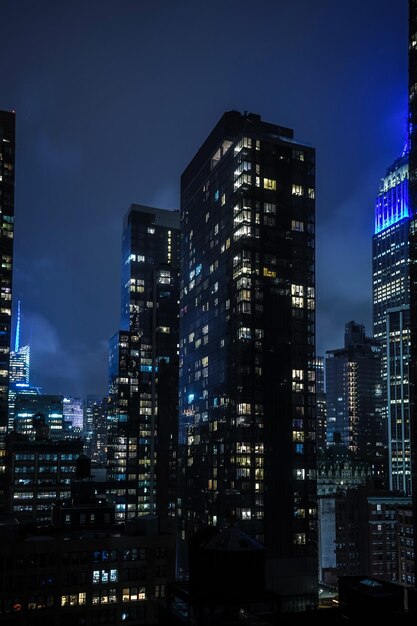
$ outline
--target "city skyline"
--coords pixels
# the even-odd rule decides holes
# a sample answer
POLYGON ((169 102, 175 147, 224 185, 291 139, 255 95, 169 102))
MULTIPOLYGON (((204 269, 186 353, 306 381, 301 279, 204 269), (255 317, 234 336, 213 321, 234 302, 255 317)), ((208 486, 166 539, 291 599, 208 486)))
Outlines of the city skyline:
POLYGON ((248 2, 212 3, 210 8, 194 7, 188 1, 174 8, 164 1, 153 7, 144 2, 125 2, 121 8, 113 2, 78 3, 52 10, 48 2, 20 2, 0 8, 1 21, 7 25, 0 65, 6 88, 0 101, 0 109, 16 110, 16 218, 14 302, 21 298, 24 307, 22 343, 31 343, 33 380, 48 392, 76 396, 107 392, 108 341, 119 324, 120 239, 123 216, 132 202, 176 210, 179 206, 179 177, 189 158, 224 110, 248 110, 296 129, 300 139, 317 147, 317 354, 339 346, 345 322, 352 318, 370 328, 372 301, 370 236, 372 232, 374 199, 387 165, 401 152, 406 128, 407 78, 407 4, 404 0, 393 11, 389 1, 337 7, 330 0, 312 4, 301 0, 286 7, 267 2, 267 10, 254 14, 248 2), (240 28, 226 28, 238 9, 240 28))

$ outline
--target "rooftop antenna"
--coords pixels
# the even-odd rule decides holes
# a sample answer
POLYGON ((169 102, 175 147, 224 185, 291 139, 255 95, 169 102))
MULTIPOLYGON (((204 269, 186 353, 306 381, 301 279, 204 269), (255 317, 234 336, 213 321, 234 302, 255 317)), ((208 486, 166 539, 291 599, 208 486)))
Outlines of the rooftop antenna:
POLYGON ((407 119, 406 126, 406 128, 404 144, 402 155, 402 157, 406 156, 409 152, 410 146, 410 133, 411 129, 407 119))

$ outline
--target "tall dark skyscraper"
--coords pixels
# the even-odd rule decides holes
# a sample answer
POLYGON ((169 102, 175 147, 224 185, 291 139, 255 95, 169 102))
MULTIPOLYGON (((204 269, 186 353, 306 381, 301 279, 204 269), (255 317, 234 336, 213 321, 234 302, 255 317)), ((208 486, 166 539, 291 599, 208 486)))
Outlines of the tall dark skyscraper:
POLYGON ((170 429, 176 421, 171 412, 177 413, 178 376, 178 319, 179 213, 140 205, 132 205, 124 221, 122 252, 122 291, 121 330, 112 339, 110 345, 110 400, 108 416, 108 477, 116 482, 112 495, 116 502, 116 519, 122 521, 142 514, 159 513, 164 527, 168 515, 174 512, 174 494, 170 493, 170 502, 161 502, 157 494, 159 473, 166 477, 165 465, 170 463, 175 452, 174 435, 165 434, 164 429, 170 429), (166 394, 174 401, 160 404, 157 397, 166 394), (167 443, 168 448, 159 446, 159 439, 167 443), (160 381, 160 367, 165 371, 160 381), (171 376, 166 376, 167 369, 171 372, 171 376))
POLYGON ((375 231, 373 237, 373 315, 374 337, 381 344, 381 356, 382 392, 381 415, 387 436, 388 476, 388 485, 391 490, 402 491, 408 495, 411 495, 411 458, 409 388, 410 319, 409 302, 410 295, 409 280, 409 229, 410 211, 408 193, 408 140, 402 157, 396 160, 387 170, 381 181, 380 188, 375 207, 375 231))
POLYGON ((9 358, 10 359, 11 331, 12 285, 14 210, 15 150, 15 114, 11 112, 0 111, 0 219, 1 223, 0 238, 1 263, 0 272, 0 434, 5 432, 7 428, 8 416, 9 358))
MULTIPOLYGON (((410 139, 409 162, 409 195, 410 211, 412 218, 410 222, 409 248, 410 260, 410 296, 411 360, 410 374, 411 388, 411 428, 412 446, 411 451, 413 494, 414 524, 414 537, 417 537, 417 0, 409 0, 409 52, 408 56, 409 66, 409 79, 408 83, 409 89, 409 123, 410 139)), ((413 551, 417 556, 417 550, 413 551)))
POLYGON ((316 441, 317 453, 325 452, 327 445, 327 413, 325 387, 325 358, 317 355, 314 362, 316 389, 316 441))
POLYGON ((357 460, 366 461, 369 465, 371 475, 380 476, 384 466, 384 435, 380 410, 381 400, 381 373, 380 350, 379 343, 365 336, 365 327, 352 321, 345 325, 345 344, 343 348, 327 351, 326 358, 327 445, 342 444, 357 460))
POLYGON ((286 608, 316 603, 317 579, 315 409, 315 234, 315 149, 295 140, 293 130, 262 121, 260 115, 232 111, 224 114, 181 176, 181 215, 179 437, 180 487, 178 505, 181 566, 185 566, 185 545, 192 533, 207 524, 223 527, 233 521, 266 546, 268 585, 282 594, 286 608))

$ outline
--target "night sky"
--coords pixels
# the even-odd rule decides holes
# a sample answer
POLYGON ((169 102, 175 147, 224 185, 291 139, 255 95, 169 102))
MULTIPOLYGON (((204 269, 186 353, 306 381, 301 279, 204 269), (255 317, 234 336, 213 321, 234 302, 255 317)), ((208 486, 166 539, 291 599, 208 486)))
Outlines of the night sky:
POLYGON ((44 392, 78 395, 107 393, 108 340, 119 328, 122 219, 132 202, 170 209, 178 208, 180 173, 226 109, 259 113, 264 120, 294 128, 295 137, 317 148, 317 353, 343 345, 344 323, 352 319, 364 323, 371 334, 371 243, 374 201, 384 169, 402 153, 406 124, 407 88, 407 0, 257 0, 83 0, 0 0, 0 109, 15 110, 17 128, 14 275, 14 302, 22 301, 22 340, 32 348, 32 383, 43 386, 44 392))

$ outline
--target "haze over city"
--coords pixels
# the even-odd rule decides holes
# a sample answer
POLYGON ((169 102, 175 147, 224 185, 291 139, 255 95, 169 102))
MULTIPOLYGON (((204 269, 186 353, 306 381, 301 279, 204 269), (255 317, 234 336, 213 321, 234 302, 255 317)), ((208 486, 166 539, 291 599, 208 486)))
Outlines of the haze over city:
POLYGON ((17 111, 14 300, 22 300, 22 342, 30 342, 32 350, 32 380, 49 392, 77 395, 107 392, 108 341, 120 325, 120 280, 122 219, 132 202, 175 210, 179 205, 179 177, 198 146, 225 110, 246 110, 261 114, 263 119, 295 129, 296 137, 317 148, 317 354, 342 344, 344 323, 352 319, 364 323, 371 335, 371 242, 375 196, 387 165, 401 154, 405 137, 407 93, 407 2, 377 1, 340 3, 329 0, 261 3, 257 8, 247 0, 209 3, 125 0, 122 4, 106 0, 78 1, 68 4, 22 0, 0 4, 0 19, 4 27, 1 43, 0 70, 5 87, 1 94, 1 108, 17 111))

